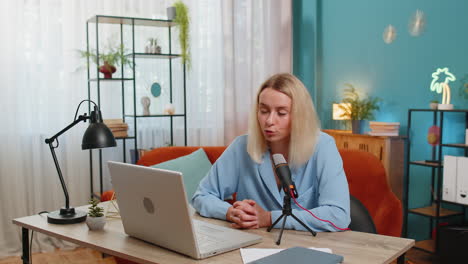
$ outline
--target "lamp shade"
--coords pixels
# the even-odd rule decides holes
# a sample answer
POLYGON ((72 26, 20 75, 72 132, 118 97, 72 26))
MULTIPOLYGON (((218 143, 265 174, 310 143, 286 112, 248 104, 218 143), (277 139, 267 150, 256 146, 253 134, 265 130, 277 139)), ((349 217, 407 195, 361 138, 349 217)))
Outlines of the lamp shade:
POLYGON ((335 120, 348 120, 352 119, 348 116, 343 115, 347 112, 342 108, 345 108, 349 110, 351 107, 352 106, 348 103, 340 103, 338 104, 334 103, 333 106, 332 119, 335 120))
POLYGON ((101 122, 91 123, 85 132, 83 137, 82 144, 82 150, 89 149, 104 148, 108 147, 112 147, 116 146, 116 142, 114 137, 112 133, 108 127, 104 123, 101 122))

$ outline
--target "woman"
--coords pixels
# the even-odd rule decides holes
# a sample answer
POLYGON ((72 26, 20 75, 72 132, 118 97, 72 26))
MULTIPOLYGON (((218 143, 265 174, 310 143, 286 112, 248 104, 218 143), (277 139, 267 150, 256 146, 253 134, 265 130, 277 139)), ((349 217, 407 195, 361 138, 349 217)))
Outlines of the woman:
MULTIPOLYGON (((304 85, 294 76, 286 73, 273 75, 260 86, 250 119, 248 134, 236 138, 215 163, 208 174, 201 182, 192 199, 192 204, 201 215, 231 221, 234 228, 257 228, 270 226, 282 213, 284 192, 274 169, 272 154, 282 154, 290 165, 292 179, 296 185, 299 196, 296 201, 302 206, 310 210, 315 216, 330 222, 321 221, 292 203, 293 214, 315 231, 337 231, 348 226, 350 222, 350 206, 348 186, 341 159, 333 138, 320 131, 319 121, 310 96, 304 85), (235 192, 237 201, 232 205, 223 200, 230 197, 235 192)), ((303 226, 291 217, 287 217, 285 228, 291 229, 306 230, 303 226)))

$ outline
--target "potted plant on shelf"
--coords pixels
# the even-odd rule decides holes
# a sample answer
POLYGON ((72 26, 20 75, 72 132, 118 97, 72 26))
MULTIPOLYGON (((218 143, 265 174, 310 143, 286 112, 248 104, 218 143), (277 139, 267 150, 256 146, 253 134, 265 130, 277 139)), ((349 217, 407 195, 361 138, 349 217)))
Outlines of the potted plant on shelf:
POLYGON ((174 3, 172 10, 168 8, 168 13, 170 12, 172 17, 173 10, 175 9, 175 16, 172 20, 179 25, 179 39, 181 50, 182 62, 186 65, 189 70, 191 66, 190 50, 189 27, 190 21, 188 7, 181 1, 179 0, 174 3))
POLYGON ((120 65, 127 65, 133 68, 133 64, 131 60, 125 55, 125 49, 123 44, 115 47, 109 47, 106 52, 100 53, 98 58, 97 52, 94 48, 89 51, 85 51, 79 50, 81 57, 90 59, 97 65, 100 72, 104 74, 104 78, 108 79, 112 78, 112 74, 116 71, 116 67, 120 65))
POLYGON ((98 204, 99 204, 99 200, 92 198, 89 203, 92 205, 89 208, 88 216, 86 220, 86 222, 90 230, 99 230, 103 229, 106 220, 103 211, 104 211, 103 207, 99 207, 98 204))
POLYGON ((436 110, 438 107, 439 101, 437 100, 431 100, 430 104, 430 108, 436 110))
POLYGON ((380 110, 379 103, 381 99, 377 97, 369 97, 362 99, 360 97, 353 85, 347 83, 343 93, 343 98, 339 106, 343 113, 341 117, 344 117, 351 120, 352 124, 352 130, 353 134, 361 134, 363 125, 362 124, 364 120, 374 119, 374 111, 380 110))

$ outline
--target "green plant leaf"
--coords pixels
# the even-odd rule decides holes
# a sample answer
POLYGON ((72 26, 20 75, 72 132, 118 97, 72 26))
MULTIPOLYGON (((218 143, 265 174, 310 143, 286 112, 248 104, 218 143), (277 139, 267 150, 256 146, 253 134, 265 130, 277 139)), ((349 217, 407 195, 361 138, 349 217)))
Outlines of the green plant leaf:
POLYGON ((379 104, 382 100, 377 97, 368 97, 364 99, 361 99, 355 88, 352 84, 346 83, 343 92, 343 98, 341 103, 345 103, 350 105, 349 108, 339 105, 339 108, 344 112, 341 117, 346 117, 352 120, 369 120, 374 119, 374 112, 380 110, 379 104))
POLYGON ((189 70, 191 67, 190 44, 189 33, 189 28, 190 20, 188 8, 182 1, 178 0, 173 5, 176 10, 176 16, 174 20, 179 26, 179 39, 181 50, 182 60, 189 70))

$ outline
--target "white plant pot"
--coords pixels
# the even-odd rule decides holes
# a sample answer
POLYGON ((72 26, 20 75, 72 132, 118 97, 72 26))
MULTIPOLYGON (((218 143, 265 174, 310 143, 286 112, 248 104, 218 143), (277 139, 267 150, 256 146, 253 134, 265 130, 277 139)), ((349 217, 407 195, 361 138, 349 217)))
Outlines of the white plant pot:
POLYGON ((173 20, 176 16, 176 8, 172 6, 171 7, 167 7, 167 19, 169 20, 173 20))
POLYGON ((430 108, 436 110, 438 107, 438 103, 430 103, 430 108))
POLYGON ((105 216, 99 217, 92 217, 88 215, 86 220, 86 224, 87 224, 90 230, 101 230, 103 229, 106 222, 106 220, 105 216))
POLYGON ((438 104, 438 109, 441 110, 452 110, 453 108, 453 104, 438 104))

